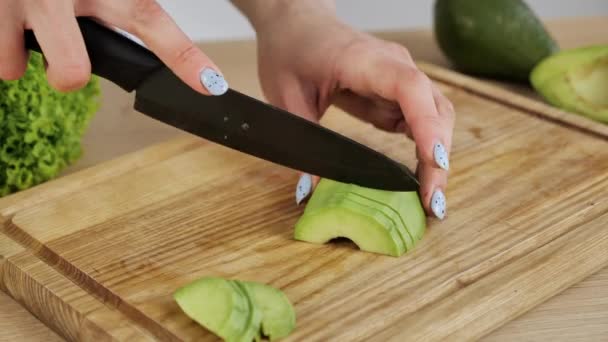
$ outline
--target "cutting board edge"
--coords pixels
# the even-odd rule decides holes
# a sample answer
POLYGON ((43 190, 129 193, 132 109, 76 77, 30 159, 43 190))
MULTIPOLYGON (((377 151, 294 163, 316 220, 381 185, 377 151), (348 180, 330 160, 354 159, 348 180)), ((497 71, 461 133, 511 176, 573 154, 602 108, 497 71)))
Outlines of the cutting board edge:
POLYGON ((550 122, 592 135, 601 139, 608 140, 608 125, 593 120, 583 116, 554 107, 542 101, 533 99, 504 88, 459 72, 451 70, 435 64, 423 61, 419 61, 417 64, 421 70, 427 74, 430 78, 470 92, 484 98, 522 111, 550 122))
POLYGON ((118 341, 125 337, 134 341, 144 341, 153 340, 151 333, 134 322, 122 312, 104 302, 81 287, 75 281, 56 269, 27 249, 11 256, 3 261, 6 274, 2 280, 3 291, 48 327, 67 340, 72 341, 118 341), (27 286, 19 285, 27 282, 27 286), (58 320, 59 316, 66 318, 58 320), (83 301, 88 304, 83 306, 83 301), (42 300, 43 306, 38 300, 42 300))

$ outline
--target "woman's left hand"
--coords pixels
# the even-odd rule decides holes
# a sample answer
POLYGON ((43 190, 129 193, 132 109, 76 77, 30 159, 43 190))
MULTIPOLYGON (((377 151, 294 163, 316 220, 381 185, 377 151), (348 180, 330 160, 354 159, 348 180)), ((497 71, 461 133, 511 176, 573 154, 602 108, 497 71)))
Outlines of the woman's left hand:
MULTIPOLYGON (((417 173, 421 184, 420 192, 425 210, 442 220, 446 214, 446 202, 444 194, 447 182, 449 164, 448 160, 454 123, 454 111, 451 103, 438 89, 425 74, 418 70, 407 49, 402 45, 385 41, 355 30, 340 22, 331 11, 312 6, 288 9, 257 27, 260 81, 265 95, 271 103, 313 121, 317 122, 332 103, 351 114, 371 123, 380 129, 393 132, 402 132, 415 141, 419 161, 417 173)), ((308 174, 302 176, 296 194, 298 202, 310 194, 314 183, 308 174)))

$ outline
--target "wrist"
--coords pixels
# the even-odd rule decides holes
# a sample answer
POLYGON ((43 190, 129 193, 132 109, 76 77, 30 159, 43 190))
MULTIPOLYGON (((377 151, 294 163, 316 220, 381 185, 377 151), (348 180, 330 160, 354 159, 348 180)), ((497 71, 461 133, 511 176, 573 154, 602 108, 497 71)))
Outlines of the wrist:
POLYGON ((282 22, 288 17, 288 21, 295 20, 301 17, 314 18, 320 17, 335 18, 336 8, 333 0, 235 0, 231 0, 235 5, 248 19, 250 23, 258 34, 277 23, 282 22))

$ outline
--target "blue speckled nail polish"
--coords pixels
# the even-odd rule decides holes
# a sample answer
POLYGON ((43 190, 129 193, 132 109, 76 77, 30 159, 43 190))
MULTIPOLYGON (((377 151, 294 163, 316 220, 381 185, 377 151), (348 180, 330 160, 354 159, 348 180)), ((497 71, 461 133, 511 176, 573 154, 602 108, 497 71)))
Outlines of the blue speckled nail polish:
POLYGON ((441 190, 437 189, 434 193, 431 199, 431 209, 435 216, 440 219, 443 220, 445 216, 446 212, 446 200, 445 196, 441 190))
POLYGON ((228 84, 225 80, 224 77, 211 68, 206 68, 200 73, 200 78, 201 82, 206 89, 213 95, 221 95, 225 93, 228 89, 228 84))
POLYGON ((434 147, 434 159, 438 166, 445 170, 449 170, 449 162, 447 152, 444 146, 440 143, 436 143, 434 147))
POLYGON ((303 174, 300 178, 297 185, 296 190, 296 203, 299 205, 303 200, 309 196, 312 190, 312 176, 308 174, 303 174))

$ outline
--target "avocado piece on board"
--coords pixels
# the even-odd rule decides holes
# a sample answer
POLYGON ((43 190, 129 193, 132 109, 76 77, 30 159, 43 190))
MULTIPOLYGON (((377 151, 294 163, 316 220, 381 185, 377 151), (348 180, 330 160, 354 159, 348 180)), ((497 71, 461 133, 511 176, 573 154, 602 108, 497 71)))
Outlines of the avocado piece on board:
MULTIPOLYGON (((225 341, 244 342, 251 342, 255 340, 259 340, 261 323, 262 323, 262 312, 258 306, 257 306, 246 287, 239 280, 229 280, 234 287, 235 285, 235 290, 240 292, 246 299, 248 310, 248 318, 243 328, 239 331, 234 330, 233 335, 227 337, 225 341)), ((269 303, 269 305, 274 305, 274 303, 269 303)))
POLYGON ((258 341, 262 340, 262 335, 272 341, 285 337, 292 332, 296 324, 295 310, 287 297, 283 292, 268 285, 251 281, 243 281, 235 279, 225 279, 218 277, 202 277, 178 289, 174 294, 174 298, 185 314, 211 332, 228 342, 247 342, 258 341))
POLYGON ((323 244, 340 237, 350 239, 362 250, 397 257, 412 249, 423 233, 426 225, 426 217, 418 196, 417 192, 394 192, 372 189, 366 189, 357 185, 342 183, 327 179, 321 179, 309 201, 303 214, 295 225, 294 238, 298 240, 314 243, 323 244), (404 215, 411 216, 404 220, 404 215), (410 222, 411 227, 407 226, 406 222, 410 222))
POLYGON ((530 77, 530 81, 537 92, 541 95, 551 104, 559 108, 579 114, 601 122, 608 123, 608 45, 595 45, 564 50, 545 59, 535 67, 530 77))
POLYGON ((457 69, 469 74, 486 77, 524 82, 528 82, 530 72, 540 61, 558 51, 559 47, 535 14, 523 0, 436 0, 434 8, 434 29, 436 39, 441 50, 457 69))
MULTIPOLYGON (((420 240, 426 227, 426 217, 418 196, 417 192, 396 192, 365 188, 354 184, 349 184, 338 182, 328 179, 323 179, 315 191, 316 200, 309 202, 306 208, 311 212, 320 208, 327 208, 327 204, 330 199, 342 198, 342 194, 348 194, 345 204, 356 202, 369 208, 380 212, 381 215, 376 214, 372 216, 378 219, 385 216, 394 222, 398 232, 401 236, 406 247, 406 251, 412 249, 417 241, 420 240)), ((391 226, 383 224, 386 228, 391 226)), ((378 223, 382 223, 381 219, 378 223)))
POLYGON ((227 341, 239 341, 237 338, 244 332, 251 317, 251 309, 248 300, 243 291, 238 289, 234 284, 227 280, 216 277, 204 277, 188 284, 175 291, 174 298, 177 303, 187 316, 211 332, 227 341))
POLYGON ((280 339, 287 336, 294 330, 296 323, 296 313, 287 296, 281 291, 268 285, 256 282, 245 281, 241 283, 256 307, 261 311, 262 320, 261 323, 261 332, 268 340, 273 341, 280 339))

